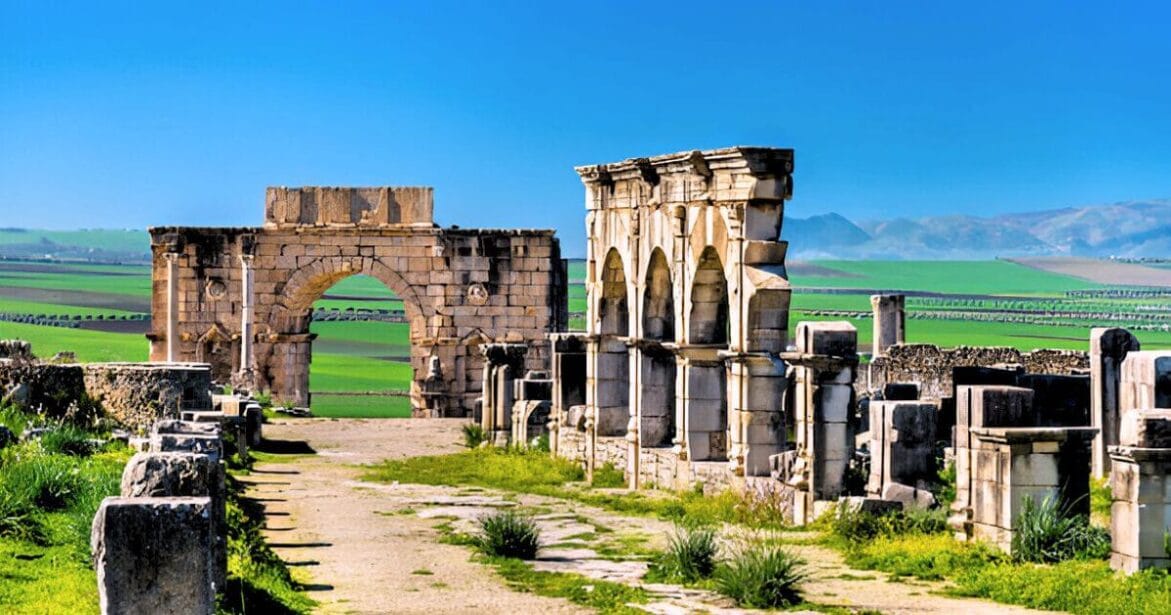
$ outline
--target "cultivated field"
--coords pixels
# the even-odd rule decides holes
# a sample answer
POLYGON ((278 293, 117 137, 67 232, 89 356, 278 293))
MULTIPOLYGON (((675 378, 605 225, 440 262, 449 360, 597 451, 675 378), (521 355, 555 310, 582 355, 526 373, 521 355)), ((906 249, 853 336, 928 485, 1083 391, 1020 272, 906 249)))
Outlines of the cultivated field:
MULTIPOLYGON (((862 350, 870 342, 869 294, 881 291, 907 292, 908 341, 944 345, 1005 345, 1027 350, 1037 348, 1086 349, 1090 326, 1115 325, 1131 328, 1148 348, 1171 348, 1171 289, 1101 283, 1007 261, 956 262, 820 261, 790 264, 790 279, 794 287, 790 326, 801 320, 850 320, 858 329, 862 350)), ((50 356, 59 351, 72 351, 83 361, 146 360, 149 348, 142 334, 149 329, 150 268, 140 265, 93 265, 0 261, 0 337, 31 340, 38 355, 50 356)), ((409 386, 409 326, 394 316, 402 310, 401 302, 375 279, 357 276, 340 281, 315 304, 314 345, 311 379, 314 413, 323 416, 408 416, 410 403, 403 395, 409 386)), ((571 327, 582 328, 586 307, 584 262, 574 261, 569 264, 571 327)), ((1078 273, 1097 262, 1084 266, 1050 265, 1047 269, 1078 273)))

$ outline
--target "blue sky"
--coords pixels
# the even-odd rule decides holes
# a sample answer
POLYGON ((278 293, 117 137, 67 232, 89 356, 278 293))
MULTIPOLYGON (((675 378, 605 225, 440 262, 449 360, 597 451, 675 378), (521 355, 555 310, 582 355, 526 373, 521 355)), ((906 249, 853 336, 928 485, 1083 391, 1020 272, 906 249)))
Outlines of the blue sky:
POLYGON ((197 3, 16 3, 0 0, 0 227, 143 227, 156 224, 243 225, 260 223, 265 185, 434 185, 437 221, 444 225, 558 228, 567 255, 583 254, 583 191, 572 166, 682 150, 743 143, 796 148, 794 217, 835 211, 854 219, 957 213, 983 214, 1171 196, 1171 11, 1165 4, 816 2, 628 2, 197 3))

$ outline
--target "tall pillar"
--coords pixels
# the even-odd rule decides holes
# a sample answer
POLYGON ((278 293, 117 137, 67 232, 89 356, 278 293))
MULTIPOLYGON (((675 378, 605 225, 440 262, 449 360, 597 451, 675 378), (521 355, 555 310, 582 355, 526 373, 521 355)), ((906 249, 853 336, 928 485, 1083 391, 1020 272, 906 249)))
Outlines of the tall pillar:
POLYGON ((1120 420, 1120 390, 1121 366, 1127 354, 1140 349, 1140 342, 1128 331, 1121 328, 1092 328, 1090 336, 1091 418, 1091 425, 1100 429, 1092 444, 1092 475, 1101 479, 1110 472, 1110 459, 1108 448, 1119 443, 1118 436, 1120 420))
POLYGON ((171 363, 176 362, 178 335, 179 297, 178 290, 179 282, 178 277, 178 254, 168 252, 164 256, 167 262, 167 309, 166 332, 166 362, 171 363))
POLYGON ((787 431, 783 413, 785 392, 787 387, 786 364, 775 356, 765 353, 730 355, 728 359, 729 458, 736 461, 735 472, 745 476, 768 476, 770 472, 769 458, 785 450, 787 445, 787 431))
POLYGON ((809 467, 809 494, 813 500, 836 500, 843 492, 846 471, 855 449, 847 418, 853 405, 853 386, 856 363, 857 331, 849 322, 799 322, 796 333, 797 351, 804 356, 796 371, 796 396, 797 444, 809 467))
POLYGON ((872 356, 883 356, 890 346, 905 343, 905 296, 900 294, 882 294, 870 296, 873 313, 873 341, 872 356))
POLYGON ((254 337, 253 308, 254 297, 252 264, 254 257, 250 255, 241 255, 239 259, 241 264, 241 284, 242 300, 240 331, 240 357, 239 380, 246 384, 251 381, 254 369, 253 348, 254 337))

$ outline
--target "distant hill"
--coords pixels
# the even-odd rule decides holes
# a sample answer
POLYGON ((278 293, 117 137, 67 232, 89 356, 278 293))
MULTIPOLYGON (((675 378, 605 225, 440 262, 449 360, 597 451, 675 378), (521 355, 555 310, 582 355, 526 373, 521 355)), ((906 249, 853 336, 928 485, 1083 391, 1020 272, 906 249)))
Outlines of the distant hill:
POLYGON ((76 261, 139 263, 150 261, 150 239, 146 230, 87 229, 67 231, 9 228, 0 228, 0 258, 76 261))
MULTIPOLYGON (((938 260, 1065 256, 1082 257, 1171 258, 1171 200, 1164 199, 1020 213, 985 217, 960 215, 852 221, 834 212, 805 218, 786 217, 781 237, 790 243, 789 255, 799 259, 911 259, 938 260)), ((149 235, 143 230, 100 229, 65 231, 8 228, 0 230, 0 258, 137 263, 150 261, 149 235)))
POLYGON ((821 215, 806 219, 788 218, 781 236, 790 242, 790 254, 803 259, 826 258, 857 259, 985 259, 998 257, 1055 256, 1153 258, 1171 258, 1171 200, 1151 200, 984 217, 964 215, 953 215, 908 219, 870 220, 854 223, 836 214, 821 215))

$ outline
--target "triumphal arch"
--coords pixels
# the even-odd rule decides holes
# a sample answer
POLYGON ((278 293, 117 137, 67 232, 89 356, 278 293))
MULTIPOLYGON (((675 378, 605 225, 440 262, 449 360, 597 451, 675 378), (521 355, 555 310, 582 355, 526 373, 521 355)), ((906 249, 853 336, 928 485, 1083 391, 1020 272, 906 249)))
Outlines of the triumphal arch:
POLYGON ((341 188, 337 187, 268 188, 263 227, 230 228, 192 227, 152 227, 153 268, 151 361, 194 361, 211 363, 216 379, 256 390, 270 390, 276 399, 303 405, 310 401, 309 367, 314 336, 309 330, 313 304, 338 280, 361 273, 379 280, 399 297, 410 329, 411 399, 416 416, 469 416, 482 392, 483 345, 495 342, 527 343, 526 368, 542 369, 548 361, 544 335, 564 329, 567 322, 566 272, 558 241, 552 230, 497 230, 442 228, 433 223, 433 189, 418 187, 341 188))
POLYGON ((786 242, 780 240, 784 203, 792 194, 793 150, 787 149, 736 147, 716 150, 687 152, 576 168, 586 187, 588 332, 586 338, 586 403, 599 436, 625 435, 635 451, 662 448, 692 462, 727 462, 737 473, 768 474, 768 457, 785 449, 784 400, 788 380, 781 354, 786 351, 790 293, 785 267, 786 242))

